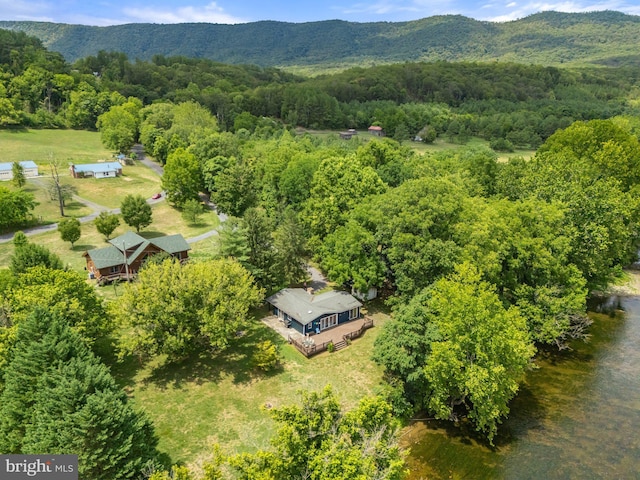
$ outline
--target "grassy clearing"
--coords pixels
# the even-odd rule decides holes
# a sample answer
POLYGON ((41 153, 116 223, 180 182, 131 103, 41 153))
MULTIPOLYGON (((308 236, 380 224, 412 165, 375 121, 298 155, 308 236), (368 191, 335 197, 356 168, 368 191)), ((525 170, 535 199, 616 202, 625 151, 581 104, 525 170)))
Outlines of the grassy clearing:
POLYGON ((135 403, 151 416, 160 439, 160 449, 171 457, 172 462, 198 463, 209 455, 211 444, 218 443, 228 453, 251 451, 266 447, 275 427, 264 409, 266 405, 279 406, 299 401, 297 393, 301 389, 318 390, 330 383, 346 409, 355 406, 360 398, 375 391, 382 378, 382 370, 370 360, 373 343, 382 325, 389 318, 381 311, 372 312, 376 327, 369 330, 346 349, 333 353, 326 352, 307 360, 281 337, 258 320, 267 311, 263 310, 256 314, 245 334, 227 351, 219 354, 202 353, 179 364, 166 364, 162 357, 142 367, 132 357, 121 363, 112 363, 112 370, 118 380, 133 398, 135 403), (259 372, 254 366, 252 357, 256 343, 270 338, 280 346, 282 364, 277 371, 267 374, 259 372))
POLYGON ((119 177, 99 179, 93 178, 86 178, 76 179, 69 176, 65 176, 62 181, 67 184, 71 184, 76 190, 78 195, 96 203, 111 208, 119 208, 124 198, 127 194, 141 195, 146 198, 150 198, 154 194, 161 190, 160 186, 161 182, 160 177, 153 171, 140 163, 135 165, 127 165, 123 167, 123 175, 119 177))
MULTIPOLYGON (((448 151, 477 146, 483 146, 488 148, 489 144, 486 140, 474 137, 468 142, 464 144, 450 143, 442 139, 438 139, 434 142, 430 144, 420 142, 406 141, 402 142, 404 146, 409 146, 415 151, 421 154, 427 153, 448 151)), ((509 158, 516 157, 522 157, 529 160, 534 154, 535 150, 527 150, 519 149, 508 153, 502 152, 497 152, 499 162, 506 162, 509 158)))
MULTIPOLYGON (((0 131, 0 143, 2 147, 2 162, 10 162, 28 160, 32 160, 39 165, 48 165, 52 159, 56 160, 66 167, 67 162, 82 163, 88 163, 112 158, 113 153, 102 146, 99 132, 93 132, 73 130, 43 130, 9 129, 0 131)), ((41 174, 45 173, 41 167, 41 174)))
MULTIPOLYGON (((465 148, 479 146, 489 147, 489 142, 481 138, 473 137, 465 144, 455 143, 450 143, 441 138, 430 144, 406 140, 402 142, 402 145, 410 147, 411 149, 420 154, 459 150, 465 148)), ((518 149, 513 152, 506 153, 504 152, 497 152, 499 162, 506 162, 509 158, 516 157, 522 157, 528 160, 534 155, 535 151, 526 149, 518 149)), ((315 136, 323 138, 339 138, 340 131, 324 130, 303 130, 299 133, 308 133, 315 136)), ((359 135, 354 138, 365 143, 380 138, 365 131, 359 131, 359 135)))
MULTIPOLYGON (((26 185, 22 188, 26 191, 34 195, 35 199, 38 204, 33 212, 34 218, 38 224, 56 223, 62 218, 60 214, 59 205, 57 201, 52 201, 49 196, 47 188, 52 179, 45 179, 39 178, 37 179, 28 179, 26 185)), ((74 200, 70 200, 65 203, 64 211, 66 216, 78 218, 92 213, 92 209, 84 204, 74 200)), ((15 189, 8 184, 3 186, 13 189, 15 189)))
MULTIPOLYGON (((82 255, 86 250, 103 247, 108 245, 102 235, 98 233, 93 222, 88 222, 81 225, 81 237, 72 249, 68 241, 63 243, 57 230, 29 236, 31 242, 43 245, 61 257, 65 263, 74 270, 83 271, 86 263, 82 255)), ((148 227, 140 232, 143 237, 150 238, 171 234, 180 233, 186 238, 191 238, 218 227, 219 219, 213 211, 208 211, 202 215, 198 224, 191 224, 183 219, 177 211, 165 203, 161 202, 153 206, 153 223, 148 227)), ((9 266, 10 256, 13 252, 13 245, 10 241, 6 243, 0 243, 0 268, 9 266)), ((111 237, 115 237, 132 229, 122 222, 111 237)))

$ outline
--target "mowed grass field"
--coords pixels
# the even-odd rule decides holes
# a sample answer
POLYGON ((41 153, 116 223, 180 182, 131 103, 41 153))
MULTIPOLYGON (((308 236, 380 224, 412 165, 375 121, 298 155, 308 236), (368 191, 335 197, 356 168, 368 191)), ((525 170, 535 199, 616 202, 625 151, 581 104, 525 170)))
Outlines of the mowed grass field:
MULTIPOLYGON (((464 144, 447 142, 444 138, 439 138, 434 142, 429 144, 421 142, 416 142, 408 140, 403 141, 402 145, 407 146, 419 154, 434 153, 445 151, 458 150, 465 148, 481 146, 489 148, 489 142, 480 138, 474 137, 464 144)), ((522 149, 518 149, 513 152, 497 152, 498 162, 506 162, 509 158, 516 157, 522 157, 525 159, 529 159, 535 154, 535 150, 522 149)), ((315 136, 327 138, 328 137, 339 138, 340 131, 322 130, 309 130, 301 129, 298 134, 308 133, 315 136)), ((366 131, 362 130, 358 132, 358 141, 367 142, 373 140, 380 138, 373 135, 366 131)), ((345 142, 351 140, 344 140, 345 142)))
MULTIPOLYGON (((33 213, 38 224, 56 224, 61 218, 58 203, 50 199, 47 189, 52 180, 49 165, 51 159, 58 162, 61 182, 73 186, 78 196, 96 204, 110 209, 119 208, 122 201, 127 194, 141 195, 147 198, 160 191, 161 179, 154 171, 139 163, 124 166, 122 177, 98 179, 91 178, 75 179, 71 177, 68 168, 68 163, 84 163, 113 160, 111 153, 102 146, 99 133, 73 130, 0 130, 3 161, 33 160, 40 166, 40 177, 27 180, 24 190, 33 194, 38 204, 33 213)), ((178 211, 163 201, 153 205, 153 223, 141 232, 142 236, 150 237, 180 233, 186 238, 191 238, 218 227, 219 219, 213 211, 206 211, 195 225, 185 221, 178 211)), ((103 236, 98 233, 93 222, 82 223, 82 236, 72 249, 70 243, 61 241, 59 233, 55 230, 30 236, 30 241, 44 245, 57 254, 74 270, 82 271, 86 263, 82 255, 85 250, 107 246, 103 236)), ((65 216, 80 217, 91 214, 94 209, 77 200, 66 201, 65 216)), ((12 242, 0 243, 0 268, 8 266, 13 248, 12 242)), ((198 242, 207 253, 215 250, 212 240, 198 242)), ((122 222, 112 236, 124 233, 131 228, 122 222)), ((14 189, 10 182, 2 182, 3 187, 14 189)), ((194 253, 199 244, 194 244, 194 253)))
POLYGON ((8 162, 32 160, 39 165, 41 174, 49 168, 43 168, 53 160, 59 161, 65 168, 69 162, 78 163, 90 163, 102 160, 110 160, 114 154, 102 145, 99 133, 95 132, 72 130, 39 130, 17 129, 0 130, 0 145, 2 145, 1 162, 8 162))
MULTIPOLYGON (((152 206, 153 223, 139 232, 143 237, 148 238, 171 234, 180 233, 186 238, 191 238, 211 230, 216 229, 219 225, 219 220, 214 211, 205 212, 200 218, 198 224, 191 224, 183 219, 177 211, 163 201, 152 206)), ((74 270, 83 271, 86 263, 82 254, 87 250, 109 246, 102 235, 98 233, 93 222, 89 222, 81 224, 81 237, 72 248, 69 242, 62 242, 59 232, 55 230, 30 236, 29 241, 43 245, 56 254, 68 265, 74 270)), ((10 257, 14 248, 12 242, 0 243, 0 268, 9 267, 10 257)), ((195 252, 201 244, 207 251, 213 251, 211 244, 215 243, 215 239, 205 239, 192 246, 195 252)), ((121 220, 121 224, 112 235, 112 238, 132 229, 121 220)))
MULTIPOLYGON (((203 352, 180 363, 167 363, 163 356, 143 365, 133 358, 116 361, 116 346, 107 342, 101 345, 100 353, 136 407, 146 411, 152 420, 159 439, 159 448, 172 463, 185 463, 196 467, 209 457, 213 443, 219 444, 226 453, 233 454, 267 447, 275 429, 266 408, 298 402, 300 390, 319 390, 330 384, 345 408, 352 408, 363 396, 375 393, 381 384, 383 370, 371 361, 374 340, 389 317, 382 306, 368 308, 376 325, 345 349, 334 353, 325 352, 308 360, 259 319, 268 314, 266 308, 255 311, 243 335, 236 339, 228 350, 220 353, 203 352), (280 347, 281 364, 274 372, 264 373, 255 367, 253 356, 257 343, 269 339, 280 347)), ((16 155, 6 161, 32 159, 42 165, 48 162, 32 152, 52 152, 52 157, 70 159, 77 163, 105 159, 108 154, 100 145, 99 134, 91 132, 36 131, 32 132, 0 132, 0 142, 16 155), (17 151, 33 153, 20 156, 17 151), (90 156, 84 153, 96 149, 90 156)), ((73 179, 65 176, 62 181, 73 183, 79 196, 110 208, 117 208, 126 193, 140 194, 147 197, 159 190, 159 177, 142 165, 124 166, 124 176, 116 179, 73 179)), ((149 237, 177 233, 190 238, 218 227, 220 221, 213 211, 205 212, 197 225, 187 224, 179 213, 164 201, 153 205, 153 223, 141 231, 142 236, 149 237)), ((82 252, 108 245, 91 222, 82 224, 82 236, 73 248, 54 231, 29 236, 30 241, 44 245, 57 254, 73 269, 83 273, 85 264, 82 252)), ((48 200, 40 179, 30 180, 26 187, 41 203, 37 211, 44 223, 58 221, 57 204, 48 200)), ((193 244, 190 255, 195 261, 212 255, 217 249, 215 236, 193 244)), ((96 287, 99 294, 115 306, 125 285, 96 287)), ((13 251, 13 243, 0 243, 0 267, 6 267, 13 251)), ((79 217, 91 213, 89 207, 71 202, 65 213, 79 217)), ((130 229, 122 223, 112 236, 116 236, 130 229)))
POLYGON ((318 391, 330 384, 346 410, 354 407, 362 397, 377 392, 382 380, 382 369, 371 361, 373 344, 383 325, 390 318, 382 311, 371 308, 370 312, 375 325, 345 349, 332 353, 325 352, 307 359, 276 333, 258 320, 267 313, 266 308, 256 312, 243 336, 237 339, 228 350, 219 354, 203 353, 178 364, 166 364, 163 356, 141 367, 135 359, 130 358, 121 363, 112 362, 112 371, 138 407, 143 408, 152 419, 160 439, 159 449, 170 457, 170 461, 198 465, 210 456, 213 444, 219 444, 226 453, 254 452, 258 449, 268 447, 276 427, 267 412, 267 408, 299 403, 299 390, 318 391), (253 357, 256 344, 269 338, 280 347, 281 365, 273 372, 265 373, 255 368, 253 357))

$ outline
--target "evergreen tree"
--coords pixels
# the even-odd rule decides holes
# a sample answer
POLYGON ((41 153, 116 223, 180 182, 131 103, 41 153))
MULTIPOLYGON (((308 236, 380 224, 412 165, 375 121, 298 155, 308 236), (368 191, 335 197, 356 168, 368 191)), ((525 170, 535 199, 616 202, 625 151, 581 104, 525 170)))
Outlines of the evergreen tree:
POLYGON ((26 238, 16 235, 16 238, 14 239, 15 249, 13 254, 10 259, 10 270, 16 275, 26 272, 28 268, 36 266, 41 266, 52 269, 63 270, 64 266, 61 259, 54 253, 50 251, 45 247, 41 245, 25 242, 26 238))
POLYGON ((79 455, 79 473, 82 478, 101 480, 137 478, 145 464, 155 458, 157 441, 150 422, 144 414, 134 411, 106 367, 89 349, 78 334, 73 331, 65 321, 43 309, 38 309, 18 328, 17 341, 12 351, 10 362, 4 373, 6 385, 0 397, 0 451, 15 453, 49 453, 56 454, 73 453, 79 455))

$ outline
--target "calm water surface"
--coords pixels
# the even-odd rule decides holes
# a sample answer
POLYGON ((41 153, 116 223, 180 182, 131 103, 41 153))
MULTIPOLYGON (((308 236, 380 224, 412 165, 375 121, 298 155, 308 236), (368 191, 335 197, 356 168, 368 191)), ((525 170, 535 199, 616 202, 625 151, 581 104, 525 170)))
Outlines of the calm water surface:
POLYGON ((640 479, 640 297, 615 298, 619 310, 614 314, 590 314, 594 322, 590 329, 591 337, 588 343, 573 343, 571 352, 542 356, 536 361, 540 368, 530 373, 518 396, 512 404, 510 417, 501 427, 494 449, 463 429, 432 421, 418 422, 404 432, 402 442, 412 450, 409 459, 412 480, 429 479, 640 479))

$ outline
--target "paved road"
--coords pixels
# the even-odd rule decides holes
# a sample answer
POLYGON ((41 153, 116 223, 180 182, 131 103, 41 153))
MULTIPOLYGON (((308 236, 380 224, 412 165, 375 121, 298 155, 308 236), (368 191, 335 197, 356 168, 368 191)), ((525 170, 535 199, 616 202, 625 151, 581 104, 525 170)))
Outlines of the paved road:
POLYGON ((311 276, 311 280, 308 286, 312 288, 314 292, 321 290, 327 286, 327 280, 324 276, 318 269, 311 265, 307 265, 307 270, 311 276))

